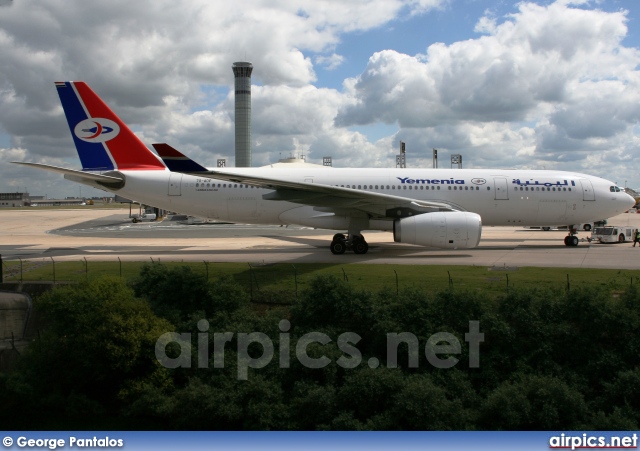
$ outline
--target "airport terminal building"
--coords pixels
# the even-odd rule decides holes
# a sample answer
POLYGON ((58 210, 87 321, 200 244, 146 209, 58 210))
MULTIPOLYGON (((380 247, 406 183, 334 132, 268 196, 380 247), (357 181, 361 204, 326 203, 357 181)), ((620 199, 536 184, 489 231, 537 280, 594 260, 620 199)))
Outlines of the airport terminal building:
POLYGON ((22 207, 30 205, 29 193, 24 193, 16 192, 14 193, 0 193, 0 208, 22 207))
POLYGON ((45 198, 45 196, 30 196, 29 193, 23 193, 17 192, 15 193, 0 193, 0 208, 26 207, 31 206, 66 206, 83 205, 85 201, 83 198, 49 199, 45 198))

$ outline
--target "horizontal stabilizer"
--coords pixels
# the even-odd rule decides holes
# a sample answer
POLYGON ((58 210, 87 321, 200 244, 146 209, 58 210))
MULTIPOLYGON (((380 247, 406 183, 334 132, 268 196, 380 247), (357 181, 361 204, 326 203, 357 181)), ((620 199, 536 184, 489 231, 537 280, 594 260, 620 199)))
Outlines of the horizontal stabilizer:
POLYGON ((37 163, 17 162, 13 162, 11 163, 27 166, 71 176, 79 181, 86 181, 97 182, 109 186, 118 187, 124 185, 124 179, 116 176, 93 173, 77 170, 42 164, 37 163))

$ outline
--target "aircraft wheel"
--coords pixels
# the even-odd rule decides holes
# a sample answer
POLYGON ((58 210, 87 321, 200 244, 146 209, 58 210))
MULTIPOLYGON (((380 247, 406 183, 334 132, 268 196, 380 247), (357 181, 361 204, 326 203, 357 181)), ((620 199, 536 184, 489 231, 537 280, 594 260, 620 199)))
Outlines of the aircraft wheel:
POLYGON ((569 240, 570 236, 567 236, 564 238, 564 242, 565 246, 569 246, 570 244, 569 245, 569 240))
POLYGON ((572 246, 578 246, 579 242, 579 240, 577 236, 571 236, 569 242, 571 247, 572 246))
POLYGON ((340 233, 338 233, 333 236, 333 241, 344 240, 346 239, 345 235, 340 233))
POLYGON ((343 254, 346 250, 346 244, 344 240, 335 240, 331 242, 330 247, 332 254, 337 255, 343 254))
POLYGON ((354 242, 352 246, 353 250, 355 254, 366 254, 368 251, 368 247, 369 249, 368 243, 363 239, 354 242))
POLYGON ((137 218, 133 218, 132 221, 133 223, 137 223, 138 221, 138 219, 137 218))

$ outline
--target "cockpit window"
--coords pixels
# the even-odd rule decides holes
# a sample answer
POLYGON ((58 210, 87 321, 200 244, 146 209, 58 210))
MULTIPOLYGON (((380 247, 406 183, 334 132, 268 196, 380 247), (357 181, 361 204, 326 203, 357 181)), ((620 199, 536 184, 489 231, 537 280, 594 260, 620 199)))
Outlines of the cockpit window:
POLYGON ((610 192, 619 192, 623 191, 623 189, 617 186, 611 186, 610 188, 610 192))

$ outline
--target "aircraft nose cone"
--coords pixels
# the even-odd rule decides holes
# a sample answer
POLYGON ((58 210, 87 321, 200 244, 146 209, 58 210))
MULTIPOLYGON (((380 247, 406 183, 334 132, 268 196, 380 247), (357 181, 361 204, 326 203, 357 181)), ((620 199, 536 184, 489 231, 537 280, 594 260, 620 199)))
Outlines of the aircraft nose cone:
POLYGON ((623 201, 626 206, 626 209, 632 208, 636 203, 636 201, 633 197, 626 193, 625 192, 626 199, 625 197, 623 201))

